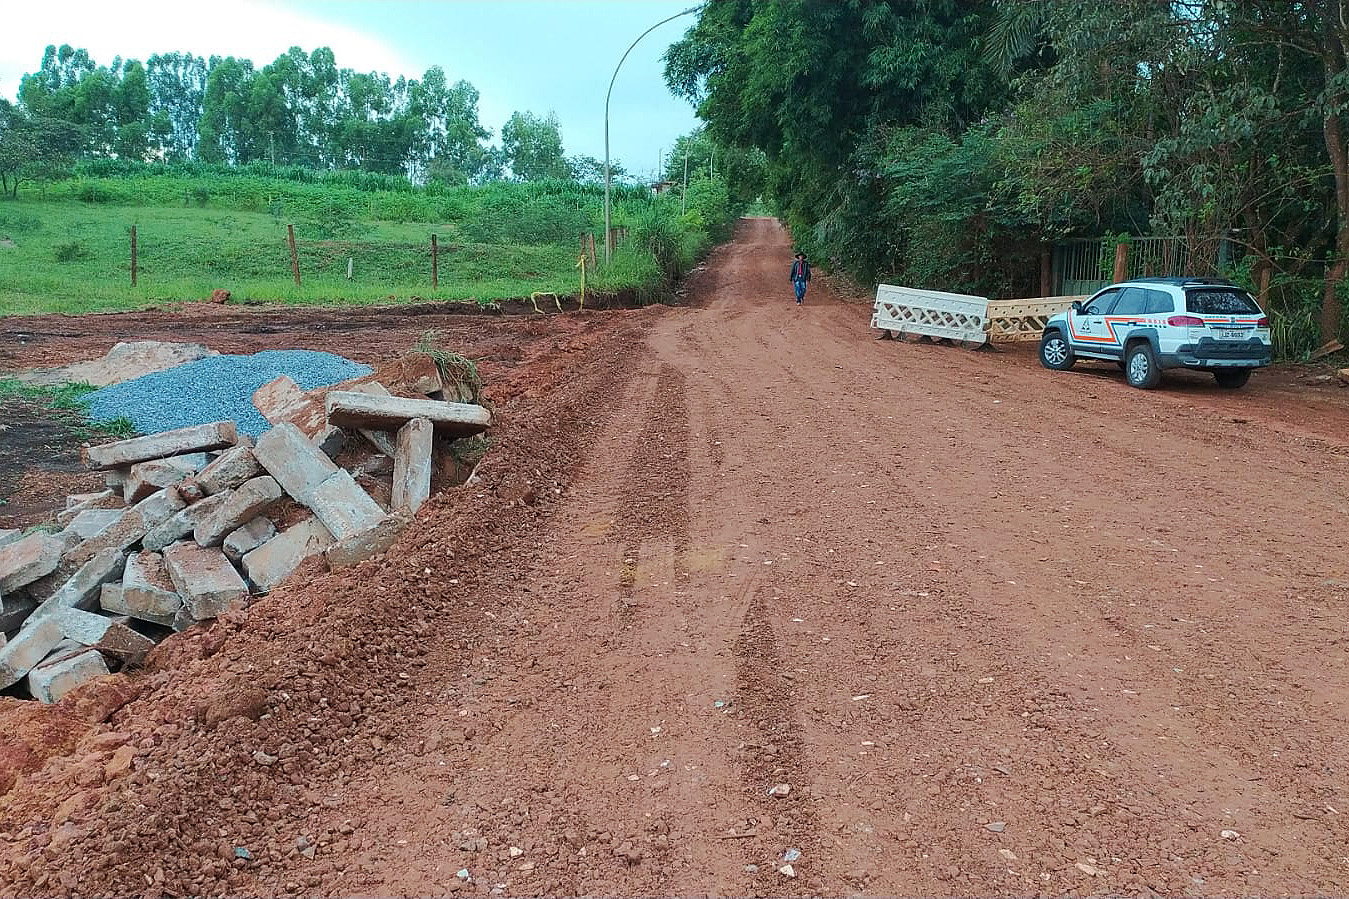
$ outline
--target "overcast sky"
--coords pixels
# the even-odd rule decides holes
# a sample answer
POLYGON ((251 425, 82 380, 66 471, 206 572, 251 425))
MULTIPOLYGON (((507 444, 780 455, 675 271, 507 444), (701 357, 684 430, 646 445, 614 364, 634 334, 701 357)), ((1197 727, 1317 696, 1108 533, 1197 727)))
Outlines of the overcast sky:
MULTIPOLYGON (((480 120, 496 136, 513 110, 558 114, 566 152, 603 158, 604 97, 614 67, 629 44, 649 26, 694 4, 695 0, 378 0, 229 0, 207 3, 178 0, 63 0, 57 3, 6 3, 0 47, 0 94, 14 98, 21 75, 38 69, 45 45, 66 43, 87 49, 100 65, 118 56, 143 60, 153 53, 175 51, 247 57, 262 67, 292 46, 333 48, 339 67, 416 76, 438 63, 452 80, 467 79, 480 90, 480 120)), ((690 105, 669 95, 662 77, 661 53, 696 20, 692 15, 664 24, 641 41, 624 63, 614 87, 610 111, 611 154, 633 172, 654 172, 660 152, 697 124, 690 105)))

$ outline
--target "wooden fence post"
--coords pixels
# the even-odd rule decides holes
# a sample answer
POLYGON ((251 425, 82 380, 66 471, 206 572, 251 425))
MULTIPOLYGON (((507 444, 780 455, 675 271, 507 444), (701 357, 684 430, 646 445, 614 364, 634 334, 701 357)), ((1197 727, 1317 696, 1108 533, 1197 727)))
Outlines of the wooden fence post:
POLYGON ((301 279, 293 224, 288 224, 288 241, 291 259, 294 282, 297 287, 301 285, 301 279))
POLYGON ((593 233, 588 233, 587 237, 589 258, 591 267, 594 268, 597 261, 595 239, 593 233))
POLYGON ((1258 298, 1262 308, 1268 309, 1268 299, 1271 277, 1271 266, 1267 264, 1261 266, 1258 285, 1258 298))
POLYGON ((1129 245, 1122 241, 1116 244, 1115 260, 1114 265, 1114 282, 1124 282, 1127 278, 1129 251, 1129 245))
POLYGON ((131 265, 130 270, 131 284, 134 288, 137 284, 137 226, 132 224, 130 234, 130 247, 131 265))
POLYGON ((1051 295, 1052 287, 1052 259, 1050 250, 1046 249, 1041 251, 1040 266, 1040 296, 1045 297, 1051 295))
POLYGON ((438 288, 438 240, 437 235, 433 233, 431 237, 432 287, 434 291, 438 288))

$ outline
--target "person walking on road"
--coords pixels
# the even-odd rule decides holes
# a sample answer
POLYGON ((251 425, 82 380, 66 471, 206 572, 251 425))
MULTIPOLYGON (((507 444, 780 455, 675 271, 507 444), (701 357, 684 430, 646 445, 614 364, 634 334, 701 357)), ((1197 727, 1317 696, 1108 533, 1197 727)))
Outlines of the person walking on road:
POLYGON ((794 286, 797 305, 802 305, 807 286, 811 279, 811 267, 804 253, 797 252, 791 271, 790 279, 794 286))

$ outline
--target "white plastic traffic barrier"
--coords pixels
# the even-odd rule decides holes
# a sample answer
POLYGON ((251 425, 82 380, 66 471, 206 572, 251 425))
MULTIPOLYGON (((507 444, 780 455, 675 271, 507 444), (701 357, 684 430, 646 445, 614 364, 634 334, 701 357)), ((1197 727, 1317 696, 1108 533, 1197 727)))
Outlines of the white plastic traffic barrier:
POLYGON ((880 284, 878 288, 871 325, 875 328, 891 332, 895 336, 914 334, 965 341, 981 345, 987 340, 988 298, 880 284))
POLYGON ((988 303, 987 312, 990 341, 1039 341, 1049 318, 1067 309, 1074 300, 1087 300, 1086 296, 1058 296, 1051 297, 1010 300, 993 300, 988 303))

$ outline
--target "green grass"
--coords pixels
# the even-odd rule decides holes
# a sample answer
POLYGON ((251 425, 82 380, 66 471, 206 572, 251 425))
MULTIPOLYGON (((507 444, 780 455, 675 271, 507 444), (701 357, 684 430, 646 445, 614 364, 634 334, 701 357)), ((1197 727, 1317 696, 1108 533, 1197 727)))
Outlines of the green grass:
MULTIPOLYGON (((569 184, 502 184, 434 191, 364 191, 342 184, 309 183, 245 174, 236 176, 163 174, 74 178, 0 202, 0 314, 80 313, 129 310, 167 303, 205 299, 218 287, 230 291, 233 302, 363 305, 438 300, 492 303, 545 291, 569 296, 579 291, 579 236, 582 231, 602 232, 602 191, 569 184), (293 285, 286 224, 295 224, 302 286, 293 285), (138 285, 130 286, 130 226, 138 228, 138 285), (440 242, 438 290, 431 289, 430 235, 440 242), (350 259, 354 277, 345 277, 350 259)), ((646 288, 662 280, 650 253, 623 247, 609 267, 587 273, 587 289, 597 293, 646 288)), ((653 206, 652 201, 628 189, 615 207, 614 224, 628 224, 653 206)))
POLYGON ((67 413, 74 420, 73 431, 76 439, 83 440, 105 437, 124 438, 135 436, 139 433, 129 418, 119 417, 105 422, 93 423, 88 421, 84 398, 97 388, 85 383, 66 385, 58 387, 42 387, 29 385, 12 378, 0 378, 0 403, 16 400, 41 406, 47 409, 67 413))

